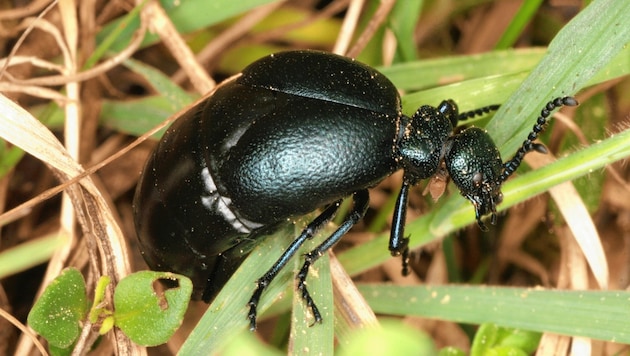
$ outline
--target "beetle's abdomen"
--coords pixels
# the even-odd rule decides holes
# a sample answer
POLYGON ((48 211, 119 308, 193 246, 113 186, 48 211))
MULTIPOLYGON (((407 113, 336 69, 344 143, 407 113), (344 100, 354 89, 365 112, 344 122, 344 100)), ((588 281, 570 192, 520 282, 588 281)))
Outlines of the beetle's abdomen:
MULTIPOLYGON (((239 221, 231 211, 226 201, 211 189, 212 182, 201 152, 203 145, 199 141, 198 120, 182 117, 167 132, 148 160, 137 188, 134 203, 135 222, 142 253, 147 264, 154 270, 165 270, 183 274, 192 278, 195 289, 193 297, 198 300, 209 278, 222 285, 221 277, 228 278, 239 265, 250 249, 243 244, 239 245, 239 253, 226 257, 230 248, 238 244, 258 225, 239 221)), ((197 116, 197 109, 189 111, 188 116, 197 116)))

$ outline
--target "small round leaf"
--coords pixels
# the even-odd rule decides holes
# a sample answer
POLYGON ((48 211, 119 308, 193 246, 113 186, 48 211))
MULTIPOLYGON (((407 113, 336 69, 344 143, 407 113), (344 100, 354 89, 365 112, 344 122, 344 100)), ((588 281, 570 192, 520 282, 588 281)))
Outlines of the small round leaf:
POLYGON ((140 345, 153 346, 165 343, 173 334, 181 324, 192 292, 192 283, 188 277, 166 272, 141 271, 128 276, 119 282, 114 294, 114 302, 115 310, 114 315, 116 324, 131 340, 140 345), (157 292, 155 286, 159 286, 159 280, 164 280, 170 285, 177 285, 157 292))
POLYGON ((63 349, 70 347, 79 335, 79 321, 83 319, 87 312, 87 302, 85 282, 80 272, 73 268, 69 268, 62 271, 60 275, 53 280, 33 307, 28 316, 28 323, 35 331, 46 339, 50 344, 63 349))

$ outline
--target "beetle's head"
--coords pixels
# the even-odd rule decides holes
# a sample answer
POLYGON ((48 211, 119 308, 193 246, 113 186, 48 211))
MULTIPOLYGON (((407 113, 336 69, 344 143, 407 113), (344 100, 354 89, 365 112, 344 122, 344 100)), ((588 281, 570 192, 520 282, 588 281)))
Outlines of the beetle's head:
POLYGON ((483 217, 491 213, 491 223, 496 223, 496 207, 502 200, 503 196, 501 192, 501 174, 503 170, 503 164, 498 149, 486 131, 475 127, 471 127, 453 136, 446 142, 444 150, 444 161, 450 176, 462 195, 472 202, 475 209, 477 222, 482 230, 486 230, 486 226, 482 221, 483 217))

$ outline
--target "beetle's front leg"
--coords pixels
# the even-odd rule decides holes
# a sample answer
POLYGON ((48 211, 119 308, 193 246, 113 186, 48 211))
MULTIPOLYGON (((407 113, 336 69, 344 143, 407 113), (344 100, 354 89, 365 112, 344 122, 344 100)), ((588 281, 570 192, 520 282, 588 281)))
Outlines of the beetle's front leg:
POLYGON ((392 226, 389 244, 389 249, 392 256, 402 256, 402 274, 406 276, 409 274, 409 238, 404 236, 404 229, 405 225, 408 196, 410 185, 407 181, 404 180, 394 208, 392 226))

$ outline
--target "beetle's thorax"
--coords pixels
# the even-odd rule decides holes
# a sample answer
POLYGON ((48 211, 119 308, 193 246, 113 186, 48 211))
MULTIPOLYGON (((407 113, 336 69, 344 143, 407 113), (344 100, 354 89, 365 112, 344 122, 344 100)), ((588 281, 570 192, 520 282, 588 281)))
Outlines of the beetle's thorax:
POLYGON ((402 116, 398 134, 398 153, 401 165, 405 172, 405 179, 409 184, 414 184, 423 179, 429 178, 435 174, 439 165, 441 148, 453 130, 452 124, 449 119, 435 108, 430 106, 421 106, 412 117, 402 116))

